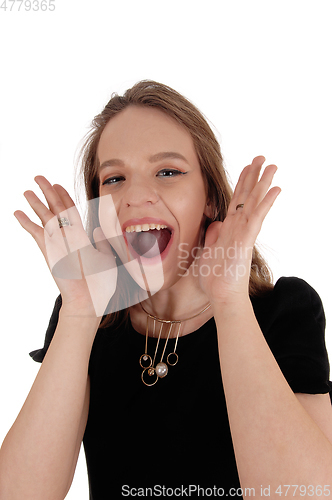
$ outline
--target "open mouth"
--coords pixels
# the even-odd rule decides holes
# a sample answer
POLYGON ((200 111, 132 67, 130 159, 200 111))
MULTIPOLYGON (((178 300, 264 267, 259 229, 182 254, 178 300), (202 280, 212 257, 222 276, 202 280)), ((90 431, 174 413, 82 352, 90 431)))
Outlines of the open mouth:
POLYGON ((132 225, 125 228, 125 236, 129 245, 130 245, 136 254, 145 258, 151 259, 159 255, 161 256, 168 246, 172 235, 172 230, 165 225, 159 224, 144 224, 140 225, 132 225))

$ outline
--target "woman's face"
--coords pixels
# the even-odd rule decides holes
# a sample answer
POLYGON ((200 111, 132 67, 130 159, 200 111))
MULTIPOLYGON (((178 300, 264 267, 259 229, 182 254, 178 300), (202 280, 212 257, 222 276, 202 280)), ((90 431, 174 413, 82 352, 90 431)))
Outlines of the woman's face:
MULTIPOLYGON (((135 262, 137 268, 138 256, 145 271, 156 278, 162 270, 163 278, 163 288, 172 286, 184 272, 184 265, 178 267, 184 249, 191 254, 191 250, 198 244, 202 220, 204 215, 209 215, 209 209, 206 204, 206 193, 199 163, 191 136, 185 129, 169 116, 154 108, 131 106, 122 111, 108 122, 101 136, 97 152, 100 165, 100 189, 99 216, 101 228, 124 263, 135 262)), ((135 266, 127 267, 131 274, 135 273, 135 266)), ((188 267, 193 260, 188 258, 188 267)))

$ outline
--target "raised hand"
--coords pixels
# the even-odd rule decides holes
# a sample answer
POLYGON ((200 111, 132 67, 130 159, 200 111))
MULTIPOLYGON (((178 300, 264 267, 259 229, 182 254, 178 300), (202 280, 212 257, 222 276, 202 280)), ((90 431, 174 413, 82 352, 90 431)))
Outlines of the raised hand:
POLYGON ((43 227, 36 224, 23 212, 17 210, 14 214, 24 229, 32 235, 41 250, 62 295, 63 304, 68 304, 77 315, 91 315, 102 316, 106 306, 115 291, 117 276, 117 269, 111 247, 100 228, 96 228, 93 235, 96 249, 91 243, 85 231, 78 211, 68 192, 60 185, 52 186, 44 176, 37 176, 35 180, 45 196, 48 206, 43 203, 33 191, 26 191, 24 194, 31 207, 40 219, 43 227), (59 221, 60 217, 69 221, 69 225, 60 228, 59 221))
POLYGON ((205 247, 199 259, 199 277, 201 286, 213 304, 223 303, 228 300, 237 299, 241 296, 248 296, 248 291, 252 254, 252 250, 264 220, 281 190, 278 186, 269 189, 277 168, 274 164, 266 167, 260 179, 259 178, 261 168, 265 160, 264 156, 258 156, 242 171, 235 189, 226 217, 223 222, 218 221, 211 224, 206 232, 205 247))

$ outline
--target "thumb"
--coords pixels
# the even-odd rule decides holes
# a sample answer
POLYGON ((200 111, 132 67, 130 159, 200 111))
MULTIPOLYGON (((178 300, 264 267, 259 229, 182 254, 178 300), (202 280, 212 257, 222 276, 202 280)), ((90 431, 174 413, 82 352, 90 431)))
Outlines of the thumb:
POLYGON ((214 244, 215 244, 218 238, 220 233, 220 229, 223 223, 219 221, 215 221, 210 224, 206 231, 205 238, 205 242, 204 247, 210 247, 214 244))
POLYGON ((101 228, 102 227, 98 227, 94 229, 93 234, 93 238, 96 245, 97 250, 101 252, 101 253, 108 254, 112 253, 111 246, 109 242, 103 232, 101 228))

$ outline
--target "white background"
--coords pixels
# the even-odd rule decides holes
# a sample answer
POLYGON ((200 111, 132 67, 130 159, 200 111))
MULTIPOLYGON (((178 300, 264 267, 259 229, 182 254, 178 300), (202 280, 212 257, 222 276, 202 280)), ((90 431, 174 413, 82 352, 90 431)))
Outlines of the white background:
MULTIPOLYGON (((332 356, 332 322, 330 249, 331 239, 331 146, 332 86, 331 53, 332 42, 330 1, 188 0, 147 1, 55 0, 55 12, 27 11, 7 1, 7 11, 0 9, 1 75, 0 104, 1 220, 1 279, 0 392, 1 396, 0 437, 1 442, 23 403, 39 367, 28 355, 28 351, 41 347, 57 290, 34 241, 20 226, 12 214, 18 208, 33 216, 23 196, 24 190, 35 189, 34 175, 43 174, 52 182, 63 184, 74 197, 74 163, 76 152, 92 118, 102 109, 114 91, 122 92, 140 79, 153 79, 170 85, 193 101, 212 123, 220 140, 227 168, 234 185, 242 168, 257 155, 263 154, 268 162, 279 165, 276 181, 282 192, 265 222, 259 240, 263 245, 263 252, 274 272, 274 277, 294 275, 305 279, 318 291, 324 303, 327 320, 327 346, 332 356)), ((87 500, 88 490, 84 460, 82 456, 68 499, 87 500)))

